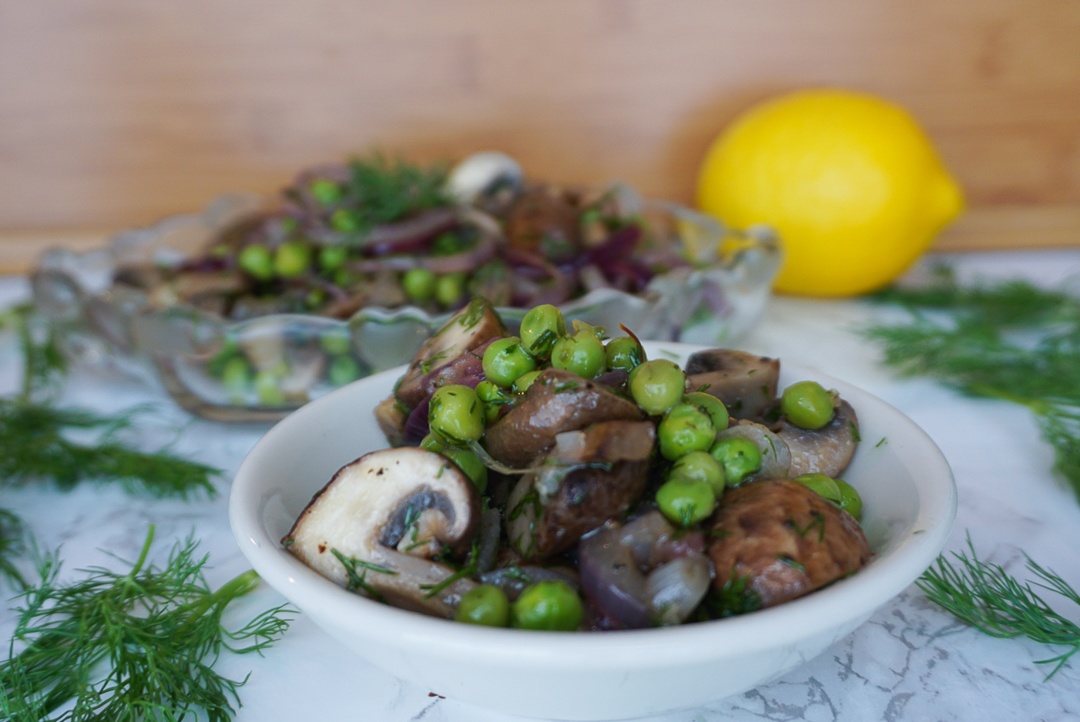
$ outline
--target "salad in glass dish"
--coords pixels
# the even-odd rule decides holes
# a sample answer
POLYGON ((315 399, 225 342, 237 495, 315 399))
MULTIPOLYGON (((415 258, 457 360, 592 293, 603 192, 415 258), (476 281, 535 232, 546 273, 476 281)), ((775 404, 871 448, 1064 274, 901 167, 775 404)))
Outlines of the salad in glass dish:
POLYGON ((35 301, 56 320, 70 324, 71 347, 82 355, 123 356, 149 364, 179 404, 200 415, 227 420, 275 419, 313 398, 367 374, 406 362, 447 318, 477 296, 491 301, 512 328, 530 306, 557 305, 567 317, 600 325, 628 322, 646 338, 714 343, 734 340, 759 318, 779 263, 779 244, 767 227, 737 231, 677 204, 643 199, 621 183, 599 189, 566 187, 527 178, 513 159, 499 153, 480 153, 452 166, 420 166, 376 155, 303 171, 278 197, 230 196, 219 199, 201 214, 167 219, 151 227, 119 234, 107 248, 81 255, 61 250, 44 255, 33 275, 35 301))

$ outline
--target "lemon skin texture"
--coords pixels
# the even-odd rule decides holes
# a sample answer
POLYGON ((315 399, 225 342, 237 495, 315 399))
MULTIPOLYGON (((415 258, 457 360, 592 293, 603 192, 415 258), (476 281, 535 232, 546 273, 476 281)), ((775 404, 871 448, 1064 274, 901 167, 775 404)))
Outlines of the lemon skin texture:
POLYGON ((785 256, 773 286, 777 292, 822 297, 844 297, 873 291, 895 279, 923 254, 943 228, 964 210, 963 191, 942 163, 933 143, 912 115, 902 107, 877 96, 845 90, 814 89, 788 94, 760 103, 736 118, 710 145, 703 160, 697 184, 697 206, 735 228, 767 223, 779 233, 785 256))

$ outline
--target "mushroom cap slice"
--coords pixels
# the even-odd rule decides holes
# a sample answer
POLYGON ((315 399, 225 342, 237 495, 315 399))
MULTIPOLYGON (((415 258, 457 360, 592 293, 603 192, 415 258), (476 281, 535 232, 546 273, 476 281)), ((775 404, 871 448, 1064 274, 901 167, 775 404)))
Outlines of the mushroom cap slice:
POLYGON ((509 542, 525 561, 543 560, 573 548, 584 535, 611 519, 621 517, 643 493, 646 488, 655 440, 655 427, 651 422, 618 420, 598 423, 582 431, 572 431, 559 434, 557 442, 538 470, 525 474, 515 485, 508 498, 505 525, 509 542))
POLYGON ((399 606, 451 618, 461 595, 476 585, 471 579, 453 579, 456 569, 433 559, 449 550, 460 555, 469 549, 479 524, 479 496, 472 482, 457 466, 441 455, 418 447, 372 451, 340 469, 326 486, 313 497, 282 542, 289 551, 312 569, 342 586, 399 606), (433 594, 433 588, 446 585, 433 594))
POLYGON ((742 419, 756 418, 761 416, 776 400, 780 366, 780 360, 732 349, 710 349, 693 353, 688 359, 685 367, 687 390, 692 391, 704 391, 722 400, 732 417, 742 419))
POLYGON ((790 452, 791 460, 788 476, 792 478, 808 473, 819 473, 832 477, 840 475, 852 460, 859 442, 858 421, 856 413, 852 406, 844 400, 837 400, 832 420, 824 426, 817 430, 803 429, 782 418, 773 428, 778 437, 782 439, 790 452))
POLYGON ((611 420, 640 421, 645 415, 634 402, 619 395, 603 384, 584 379, 570 372, 549 367, 543 371, 529 387, 523 398, 486 430, 485 446, 489 454, 501 463, 520 468, 528 467, 544 452, 553 447, 557 435, 563 432, 579 430, 598 422, 611 420))
MULTIPOLYGON (((428 378, 441 368, 478 349, 491 340, 509 335, 506 326, 490 302, 481 297, 475 297, 469 304, 452 315, 443 326, 425 341, 399 381, 395 390, 395 397, 411 409, 432 393, 428 378)), ((456 379, 443 378, 440 383, 459 383, 456 379)))
POLYGON ((872 555, 866 537, 855 519, 802 484, 783 479, 764 479, 725 491, 711 523, 712 541, 707 549, 715 570, 714 586, 721 591, 730 583, 729 592, 740 588, 753 599, 751 606, 769 607, 799 597, 853 573, 866 564, 872 555))

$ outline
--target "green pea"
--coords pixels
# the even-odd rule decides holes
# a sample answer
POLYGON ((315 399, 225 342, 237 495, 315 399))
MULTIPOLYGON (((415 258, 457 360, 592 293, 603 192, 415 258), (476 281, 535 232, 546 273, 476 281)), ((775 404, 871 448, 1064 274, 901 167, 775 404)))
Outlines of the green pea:
POLYGON ((284 404, 286 400, 283 392, 280 387, 280 379, 277 374, 267 371, 262 371, 256 374, 254 381, 255 392, 260 403, 271 406, 284 404))
POLYGON ((488 481, 488 470, 478 455, 470 449, 449 443, 437 434, 429 433, 420 442, 421 447, 440 454, 455 464, 462 472, 466 474, 480 493, 485 492, 488 481))
POLYGON ((505 593, 502 589, 496 586, 487 584, 480 584, 462 595, 455 611, 454 620, 461 622, 485 626, 500 627, 508 626, 510 619, 510 603, 505 593))
POLYGON ((808 487, 824 498, 830 501, 838 504, 840 500, 840 491, 836 480, 824 474, 818 473, 807 473, 796 477, 793 481, 808 487))
POLYGON ((347 247, 343 246, 325 246, 319 249, 317 260, 318 265, 323 271, 330 272, 336 271, 342 267, 347 259, 349 251, 347 247))
POLYGON ((344 327, 334 327, 323 331, 319 337, 319 345, 327 354, 336 355, 348 353, 351 349, 351 338, 348 329, 344 327))
POLYGON ((542 370, 538 369, 522 375, 515 380, 512 387, 515 392, 519 394, 524 394, 540 374, 542 370))
POLYGON ((476 389, 477 394, 484 406, 486 424, 492 424, 498 417, 503 406, 511 402, 511 397, 505 390, 496 384, 487 380, 479 382, 476 389))
POLYGON ((708 451, 716 439, 716 430, 710 417, 694 405, 686 403, 678 403, 667 412, 657 426, 657 437, 661 454, 665 459, 674 460, 692 451, 708 451))
POLYGON ((657 505, 662 514, 671 522, 687 528, 703 521, 711 515, 716 506, 716 495, 712 486, 707 483, 679 477, 674 477, 664 482, 656 492, 657 505))
POLYGON ((643 346, 635 338, 628 336, 614 338, 605 345, 606 367, 610 370, 623 370, 629 372, 646 360, 646 356, 643 346))
POLYGON ((799 381, 785 388, 781 398, 781 412, 791 423, 805 429, 819 429, 829 423, 834 416, 833 395, 816 381, 799 381))
POLYGON ((603 371, 606 357, 603 343, 597 336, 593 329, 591 327, 581 329, 572 335, 562 336, 555 343, 551 353, 551 365, 556 368, 565 370, 587 379, 595 378, 599 373, 603 371))
POLYGON ((524 589, 511 606, 511 625, 516 628, 551 631, 573 631, 579 627, 584 616, 584 606, 579 595, 567 582, 559 580, 544 580, 530 585, 524 589))
POLYGON ((438 388, 432 396, 429 405, 429 429, 453 441, 462 442, 479 440, 483 436, 484 424, 484 415, 483 406, 474 389, 463 385, 453 384, 438 388))
POLYGON ((240 252, 237 258, 237 263, 240 269, 255 279, 263 281, 270 280, 274 275, 273 257, 270 250, 266 246, 252 244, 244 247, 240 252))
POLYGON ((705 451, 692 451, 676 459, 669 471, 667 478, 682 478, 709 484, 713 488, 715 496, 719 497, 725 489, 726 481, 723 468, 720 464, 712 455, 705 451))
POLYGON ((762 455, 760 449, 751 441, 743 437, 729 436, 720 439, 710 448, 709 452, 722 466, 727 483, 733 485, 741 483, 747 476, 760 469, 762 461, 762 455))
POLYGON ((858 521, 862 519, 863 501, 858 491, 849 483, 842 479, 838 478, 834 480, 837 484, 840 492, 840 499, 838 503, 841 509, 847 512, 858 521))
POLYGON ((860 495, 850 484, 843 480, 830 477, 820 473, 808 473, 796 477, 794 481, 806 486, 848 513, 857 520, 861 517, 862 501, 860 495))
POLYGON ((435 300, 444 308, 449 308, 457 305, 461 300, 465 292, 466 278, 466 273, 449 273, 437 277, 435 282, 434 295, 435 300))
POLYGON ((335 230, 344 233, 352 233, 361 230, 364 224, 361 218, 354 211, 344 208, 336 209, 331 215, 330 220, 331 227, 335 230))
POLYGON ((310 265, 312 256, 310 247, 300 241, 286 241, 277 248, 274 255, 273 266, 277 275, 283 278, 292 278, 302 275, 310 265))
POLYGON ((528 352, 535 357, 543 359, 549 358, 557 340, 566 334, 565 320, 561 311, 555 306, 548 304, 543 304, 530 309, 522 319, 519 332, 523 345, 528 352))
POLYGON ((403 273, 401 279, 402 288, 408 298, 415 302, 422 303, 429 301, 434 297, 436 291, 437 277, 435 273, 426 268, 418 267, 407 270, 403 273))
POLYGON ((252 370, 250 365, 244 357, 235 354, 225 362, 221 370, 221 382, 234 404, 243 400, 252 381, 252 370))
POLYGON ((536 361, 522 346, 520 339, 516 337, 506 337, 495 341, 488 345, 484 352, 482 359, 482 368, 487 379, 503 387, 510 387, 518 377, 526 373, 533 371, 537 365, 536 361))
POLYGON ((701 390, 685 394, 684 401, 693 405, 709 415, 715 428, 718 433, 726 429, 731 421, 727 406, 718 398, 701 390))
POLYGON ((361 376, 361 367, 358 361, 350 355, 343 355, 332 357, 327 373, 327 378, 332 386, 336 387, 343 386, 356 380, 361 376))
POLYGON ((631 371, 628 381, 629 390, 634 401, 650 415, 661 415, 671 408, 682 399, 685 389, 685 373, 678 365, 668 359, 658 359, 643 362, 631 371))
POLYGON ((323 178, 317 178, 311 182, 309 189, 312 195, 321 205, 328 206, 333 205, 340 201, 342 196, 342 190, 339 184, 329 179, 323 178))

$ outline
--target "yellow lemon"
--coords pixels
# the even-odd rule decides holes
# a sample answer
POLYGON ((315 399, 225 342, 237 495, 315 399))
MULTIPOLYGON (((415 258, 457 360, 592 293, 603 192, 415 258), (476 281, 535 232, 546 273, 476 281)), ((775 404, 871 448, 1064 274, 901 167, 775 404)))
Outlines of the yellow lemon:
POLYGON ((939 232, 964 209, 963 192, 944 166, 931 140, 907 110, 878 96, 846 90, 817 88, 791 93, 760 103, 739 116, 712 142, 704 158, 697 184, 697 205, 735 228, 767 223, 779 233, 785 256, 774 285, 777 292, 815 296, 847 296, 872 291, 895 279, 925 251, 939 232))

